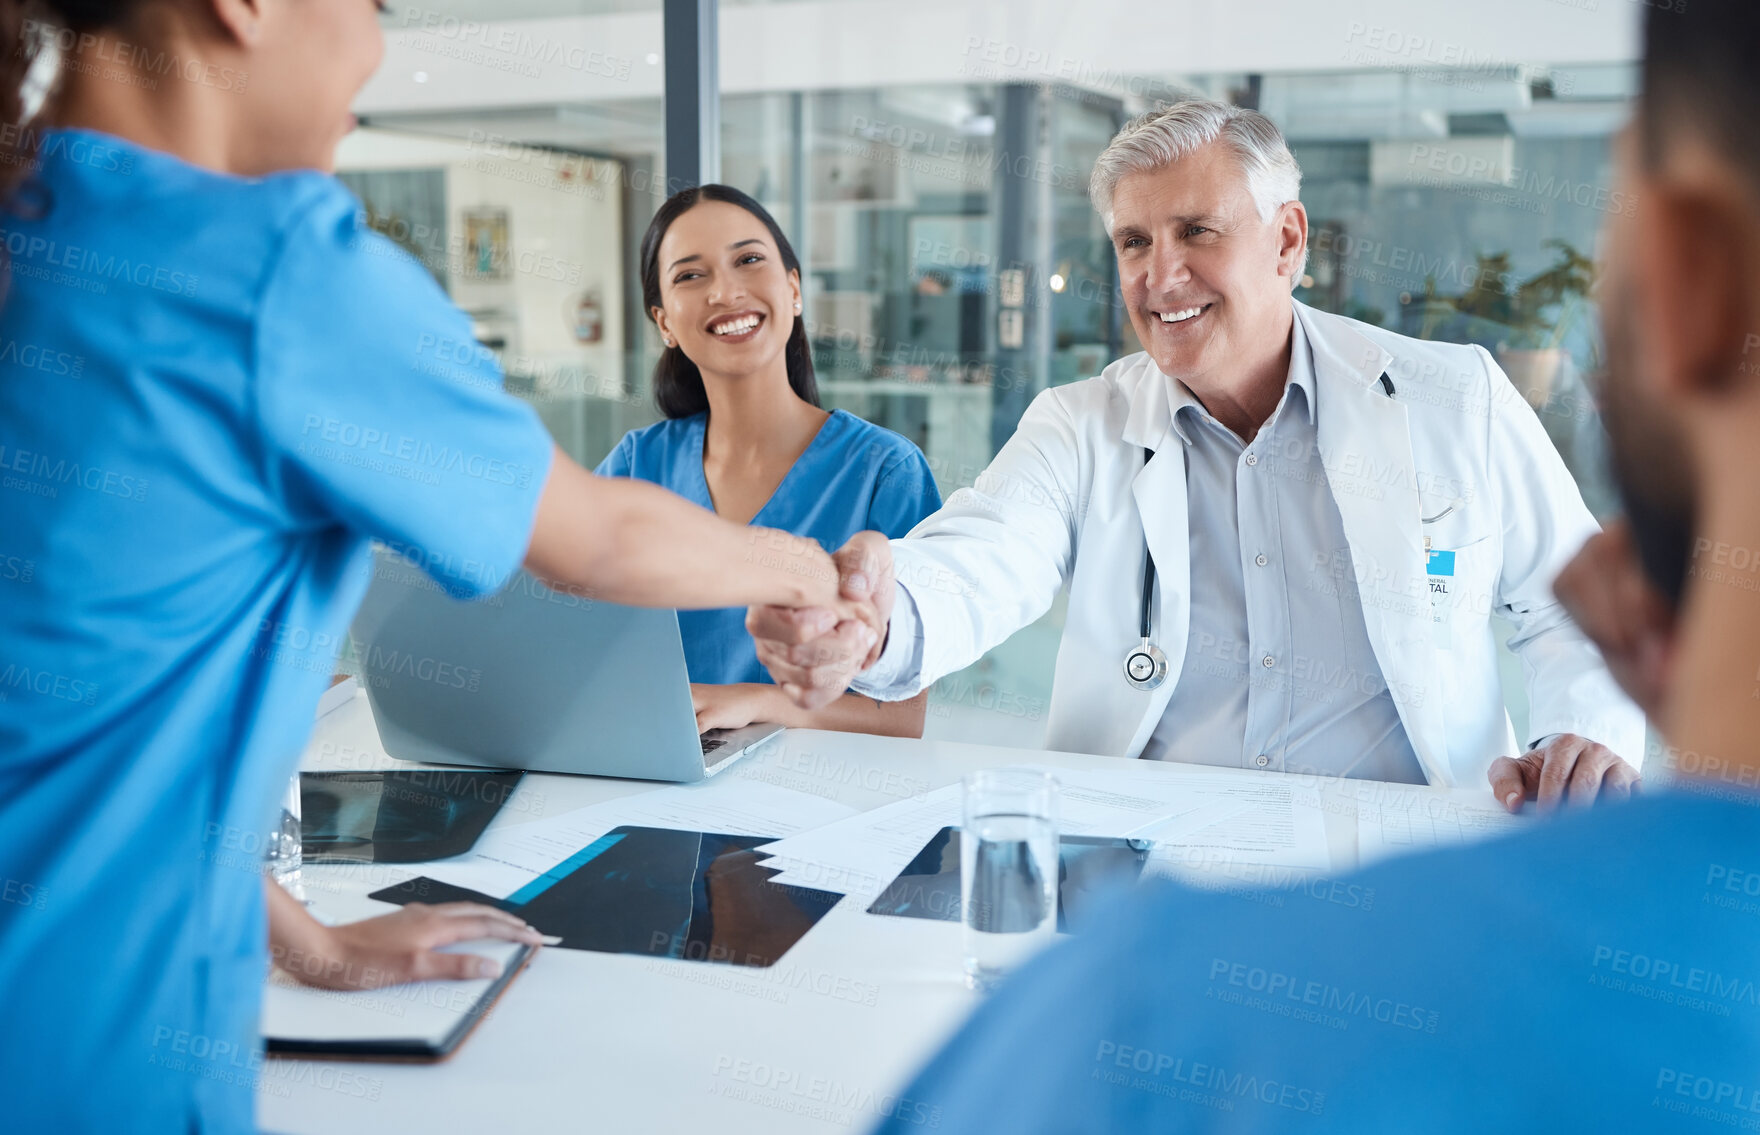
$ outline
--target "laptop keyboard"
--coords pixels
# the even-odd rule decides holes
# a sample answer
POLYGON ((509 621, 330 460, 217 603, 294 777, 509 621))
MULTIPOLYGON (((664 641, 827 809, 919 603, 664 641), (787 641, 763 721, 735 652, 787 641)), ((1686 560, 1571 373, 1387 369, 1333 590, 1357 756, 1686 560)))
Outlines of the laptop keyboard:
POLYGON ((723 738, 712 738, 705 736, 700 736, 700 739, 703 755, 707 756, 719 749, 725 747, 727 741, 723 738))

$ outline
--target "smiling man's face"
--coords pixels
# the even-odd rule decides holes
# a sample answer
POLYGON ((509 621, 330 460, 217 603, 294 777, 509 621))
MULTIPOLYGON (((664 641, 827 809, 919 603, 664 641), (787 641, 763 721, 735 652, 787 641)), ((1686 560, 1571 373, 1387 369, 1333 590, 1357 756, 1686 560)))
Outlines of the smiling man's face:
POLYGON ((1299 267, 1307 233, 1306 213, 1298 201, 1282 205, 1267 222, 1260 216, 1237 158, 1224 143, 1213 142, 1158 170, 1126 175, 1114 190, 1112 236, 1125 301, 1138 338, 1162 372, 1196 389, 1215 386, 1236 367, 1245 367, 1286 346, 1293 277, 1299 267))

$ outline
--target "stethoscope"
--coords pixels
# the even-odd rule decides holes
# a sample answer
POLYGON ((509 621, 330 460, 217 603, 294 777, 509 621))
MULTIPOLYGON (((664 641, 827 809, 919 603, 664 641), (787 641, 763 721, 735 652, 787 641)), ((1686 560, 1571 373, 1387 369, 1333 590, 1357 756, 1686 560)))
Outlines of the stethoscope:
MULTIPOLYGON (((1152 611, 1156 573, 1152 555, 1145 535, 1143 575, 1140 592, 1139 643, 1129 650, 1124 661, 1124 676, 1132 687, 1145 692, 1155 690, 1165 681, 1168 669, 1166 654, 1152 640, 1152 611)), ((1388 397, 1394 397, 1394 387, 1389 376, 1383 372, 1379 380, 1388 397)), ((1145 467, 1153 455, 1153 451, 1145 447, 1145 467)))

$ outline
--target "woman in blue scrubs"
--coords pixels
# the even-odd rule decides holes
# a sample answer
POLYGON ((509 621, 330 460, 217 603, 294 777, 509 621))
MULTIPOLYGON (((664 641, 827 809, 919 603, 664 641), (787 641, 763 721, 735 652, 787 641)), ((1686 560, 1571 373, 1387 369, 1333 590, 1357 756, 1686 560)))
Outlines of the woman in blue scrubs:
MULTIPOLYGON (((922 451, 905 438, 841 410, 829 412, 820 407, 803 318, 799 260, 776 222, 759 203, 738 189, 712 184, 677 192, 658 209, 640 247, 643 299, 666 347, 654 374, 655 397, 667 420, 627 434, 596 471, 652 481, 739 524, 759 523, 811 538, 832 551, 863 529, 900 537, 940 506, 939 494, 922 451)), ((762 720, 793 726, 913 736, 922 734, 926 694, 905 702, 885 703, 848 693, 820 710, 802 710, 786 698, 760 663, 741 608, 680 612, 680 625, 700 728, 736 727, 762 720)))
MULTIPOLYGON (((268 960, 262 849, 371 567, 371 540, 398 548, 459 597, 493 591, 523 563, 543 578, 617 602, 672 607, 775 603, 837 607, 849 648, 873 648, 872 613, 838 602, 836 566, 815 542, 767 531, 754 558, 753 533, 650 485, 593 477, 555 449, 532 410, 504 393, 493 357, 469 351, 472 326, 417 263, 363 225, 358 202, 326 170, 351 121, 347 108, 383 54, 373 0, 48 0, 30 7, 0 2, 0 32, 13 40, 0 69, 0 134, 0 240, 8 285, 0 305, 0 1006, 0 1126, 10 1131, 243 1132, 253 1130, 254 1088, 264 1071, 255 1022, 268 960)), ((427 947, 490 934, 530 939, 529 927, 480 907, 448 908, 339 933, 306 921, 277 938, 299 954, 298 972, 340 982, 377 966, 396 978, 449 973, 427 947)))

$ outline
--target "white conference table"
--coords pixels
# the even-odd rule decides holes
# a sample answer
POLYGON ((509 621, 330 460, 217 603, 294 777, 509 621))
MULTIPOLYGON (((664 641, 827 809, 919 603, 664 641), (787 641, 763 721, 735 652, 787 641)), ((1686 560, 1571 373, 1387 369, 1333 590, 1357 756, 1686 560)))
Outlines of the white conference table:
MULTIPOLYGON (((564 949, 543 949, 449 1061, 432 1065, 267 1060, 259 1082, 259 1122, 265 1131, 319 1135, 430 1135, 453 1131, 782 1133, 866 1130, 889 1112, 917 1069, 977 1005, 978 995, 963 987, 959 924, 870 915, 847 900, 829 913, 770 970, 564 949)), ((1071 768, 1117 768, 1117 758, 817 731, 790 731, 693 790, 711 794, 743 775, 866 810, 954 782, 974 769, 1025 764, 1071 768)), ((301 767, 311 770, 399 767, 381 748, 366 697, 357 693, 320 718, 301 767)), ((366 894, 423 872, 415 865, 306 866, 308 896, 323 916, 344 921, 388 911, 366 894)), ((1356 806, 1367 790, 1383 802, 1450 794, 1448 790, 1294 776, 1320 791, 1334 875, 1356 867, 1356 806)), ((530 774, 520 788, 527 810, 505 808, 495 823, 519 823, 654 789, 654 782, 530 774)), ((1286 774, 1241 770, 1236 775, 1257 780, 1286 774)), ((1156 765, 1177 778, 1194 766, 1156 765)))

